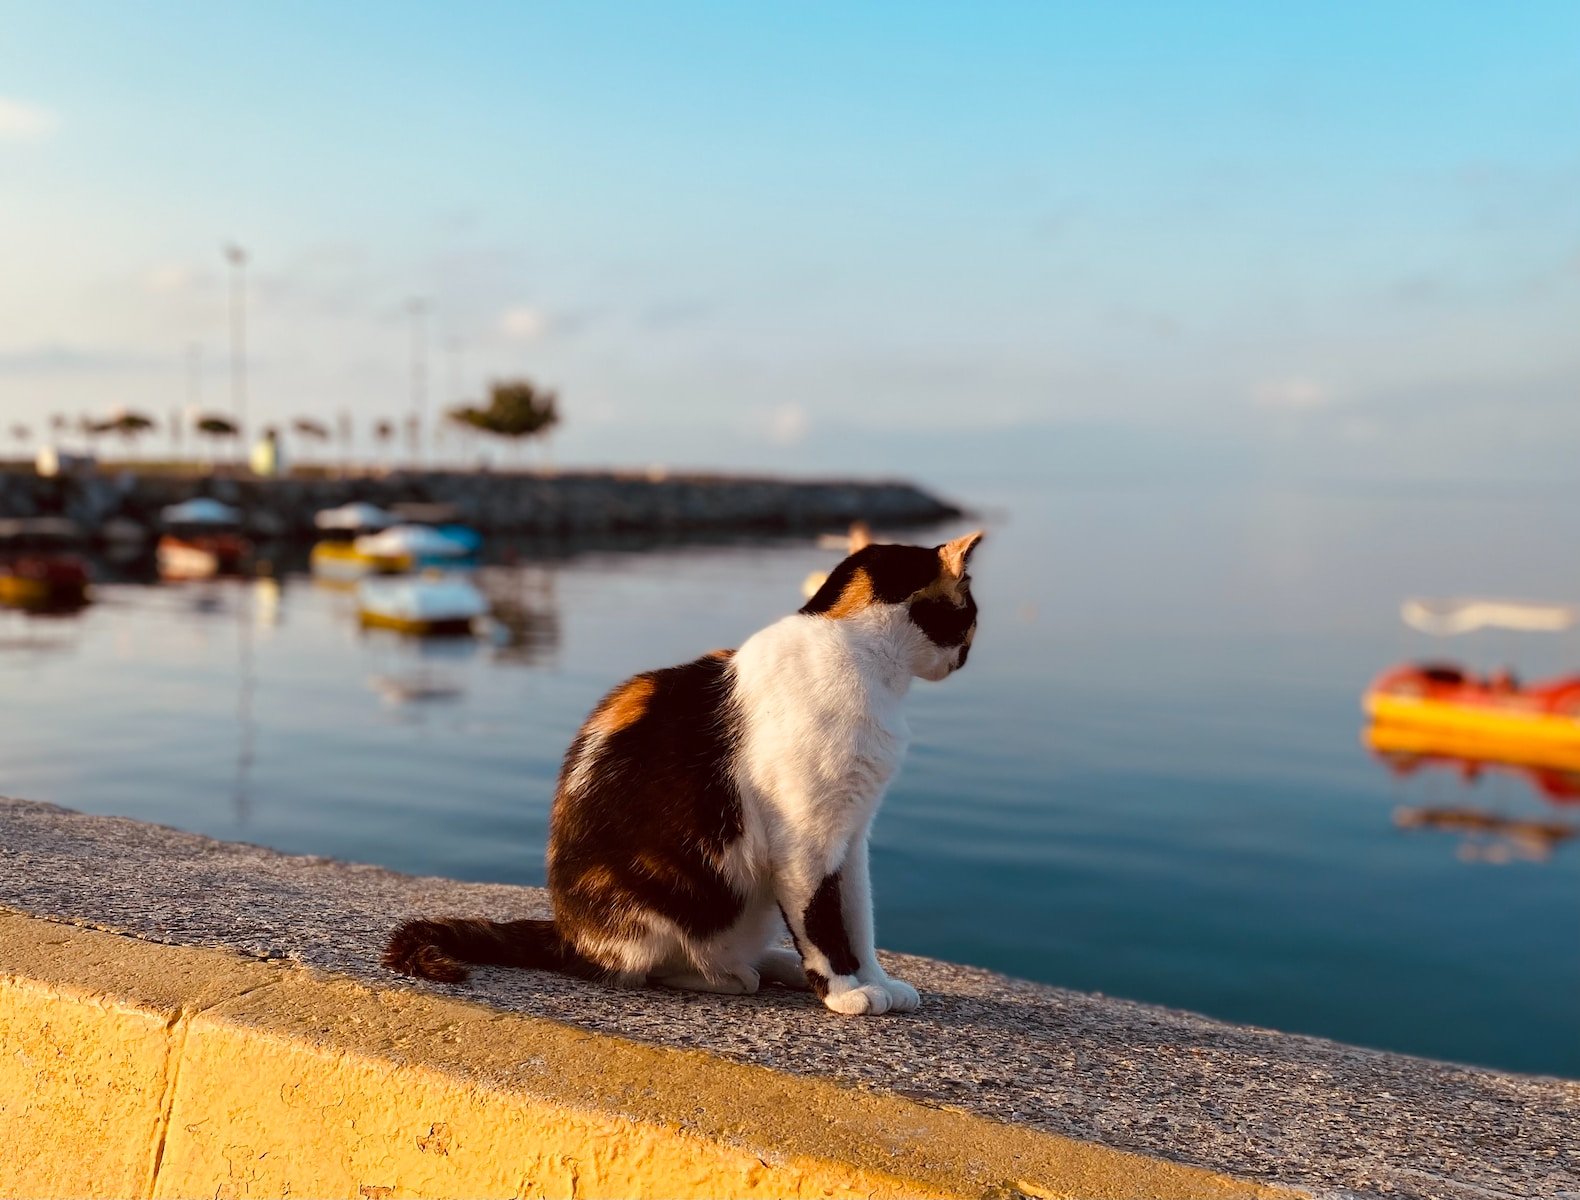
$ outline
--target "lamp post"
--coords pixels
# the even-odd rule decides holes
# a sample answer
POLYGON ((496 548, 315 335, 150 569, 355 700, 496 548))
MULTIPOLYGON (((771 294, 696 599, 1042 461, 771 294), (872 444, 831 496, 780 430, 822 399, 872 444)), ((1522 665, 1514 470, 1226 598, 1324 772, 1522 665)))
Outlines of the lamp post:
POLYGON ((232 405, 238 429, 237 440, 242 448, 243 462, 246 458, 245 316, 245 292, 244 273, 248 254, 241 246, 231 243, 224 248, 225 257, 231 268, 230 312, 231 322, 231 375, 232 405))

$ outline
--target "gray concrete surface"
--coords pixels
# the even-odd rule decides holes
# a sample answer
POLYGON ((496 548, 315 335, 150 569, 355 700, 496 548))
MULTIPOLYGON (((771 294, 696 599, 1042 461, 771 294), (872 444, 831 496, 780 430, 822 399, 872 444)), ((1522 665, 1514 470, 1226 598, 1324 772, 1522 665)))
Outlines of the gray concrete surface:
POLYGON ((744 999, 669 992, 620 992, 545 974, 483 968, 468 985, 441 987, 392 977, 376 965, 383 940, 394 922, 411 915, 466 914, 506 918, 547 914, 546 896, 540 890, 403 876, 385 870, 216 841, 130 820, 88 816, 44 804, 0 799, 0 905, 20 912, 171 944, 225 947, 256 957, 289 960, 386 986, 421 987, 654 1044, 704 1049, 727 1058, 844 1081, 994 1118, 1334 1197, 1399 1196, 1453 1198, 1580 1197, 1580 1083, 1474 1069, 1216 1022, 1192 1014, 1022 982, 970 968, 906 956, 887 956, 888 967, 923 991, 924 1006, 918 1014, 850 1020, 826 1012, 808 995, 774 988, 744 999))

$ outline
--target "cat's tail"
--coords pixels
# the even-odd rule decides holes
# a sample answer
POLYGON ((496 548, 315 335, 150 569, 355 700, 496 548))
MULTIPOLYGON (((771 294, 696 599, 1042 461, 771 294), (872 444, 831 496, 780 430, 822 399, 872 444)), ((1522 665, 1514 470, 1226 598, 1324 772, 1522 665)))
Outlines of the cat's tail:
POLYGON ((469 976, 468 965, 496 965, 545 970, 580 976, 596 974, 598 969, 566 943, 553 921, 528 919, 500 922, 476 918, 439 918, 407 920, 391 933, 382 961, 385 967, 408 975, 444 982, 461 982, 469 976))

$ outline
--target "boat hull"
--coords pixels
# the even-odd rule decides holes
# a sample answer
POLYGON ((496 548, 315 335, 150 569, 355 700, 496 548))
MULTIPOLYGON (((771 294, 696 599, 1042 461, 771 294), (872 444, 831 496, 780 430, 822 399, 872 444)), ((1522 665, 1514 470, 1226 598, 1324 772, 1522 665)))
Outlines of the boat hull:
POLYGON ((314 546, 309 560, 314 575, 329 579, 346 580, 359 579, 369 575, 394 574, 412 570, 416 564, 412 556, 396 554, 372 554, 361 551, 349 542, 323 541, 314 546))
POLYGON ((168 579, 199 579, 241 573, 248 547, 244 540, 234 535, 222 535, 184 538, 166 534, 157 545, 157 557, 160 574, 168 579))
POLYGON ((414 636, 453 636, 468 635, 473 632, 474 619, 470 617, 427 619, 401 616, 378 612, 362 611, 359 615, 363 627, 387 629, 414 636))
POLYGON ((0 573, 0 605, 24 609, 63 609, 79 607, 86 603, 88 589, 86 581, 66 582, 55 582, 0 573))
POLYGON ((1374 691, 1366 694, 1365 710, 1377 724, 1416 730, 1430 730, 1486 741, 1521 744, 1538 744, 1570 748, 1580 753, 1580 717, 1524 706, 1462 703, 1438 698, 1394 695, 1374 691))

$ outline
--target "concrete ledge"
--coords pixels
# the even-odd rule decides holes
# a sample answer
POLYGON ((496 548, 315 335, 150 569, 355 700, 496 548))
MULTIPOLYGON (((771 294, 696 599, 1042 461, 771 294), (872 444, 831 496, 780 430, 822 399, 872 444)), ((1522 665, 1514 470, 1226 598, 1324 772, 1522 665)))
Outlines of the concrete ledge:
POLYGON ((1281 1194, 1201 1170, 1011 1127, 909 1101, 730 1062, 696 1051, 662 1049, 413 990, 381 990, 278 963, 262 963, 218 950, 167 946, 0 913, 0 1095, 0 1124, 9 1153, 0 1162, 0 1188, 8 1195, 617 1196, 951 1196, 962 1195, 1244 1197, 1281 1194))
POLYGON ((428 879, 271 852, 23 802, 0 802, 0 982, 0 1193, 26 1195, 789 1195, 1274 1196, 1296 1189, 1320 1195, 1557 1196, 1580 1191, 1580 1084, 1461 1068, 1211 1022, 1186 1014, 1045 988, 921 959, 894 962, 927 993, 921 1014, 843 1021, 794 993, 726 998, 660 992, 618 993, 538 973, 483 971, 472 988, 408 984, 378 971, 375 950, 393 920, 415 912, 464 911, 527 916, 544 908, 538 891, 428 879))

